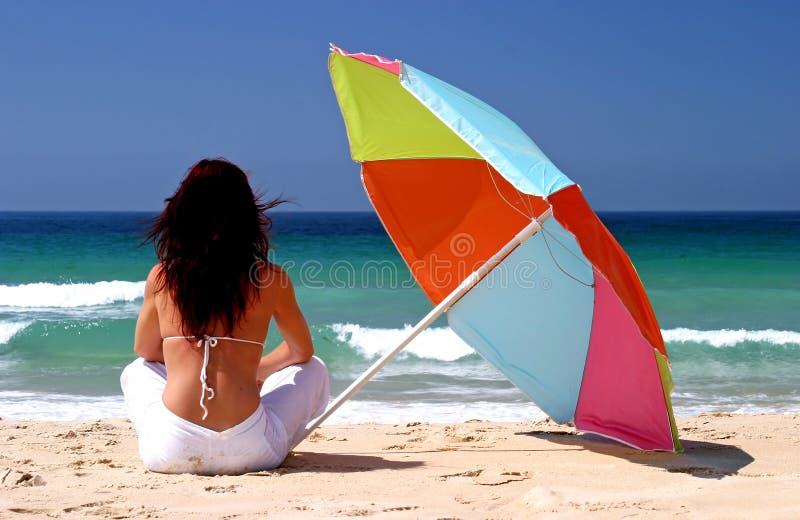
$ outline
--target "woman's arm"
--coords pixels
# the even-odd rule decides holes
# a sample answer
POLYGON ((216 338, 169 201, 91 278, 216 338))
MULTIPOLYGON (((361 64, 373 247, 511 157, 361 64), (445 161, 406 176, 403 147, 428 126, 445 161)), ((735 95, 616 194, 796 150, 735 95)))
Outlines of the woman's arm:
POLYGON ((257 379, 262 381, 271 374, 276 372, 287 366, 308 361, 315 354, 310 332, 306 321, 298 305, 292 283, 287 273, 278 267, 273 267, 276 271, 276 279, 273 283, 273 292, 276 304, 273 316, 279 331, 284 341, 270 353, 262 358, 258 368, 257 379))
POLYGON ((163 349, 158 317, 154 294, 154 289, 157 275, 160 269, 159 264, 151 269, 146 281, 143 304, 136 325, 134 343, 134 353, 148 361, 153 361, 164 362, 163 349))

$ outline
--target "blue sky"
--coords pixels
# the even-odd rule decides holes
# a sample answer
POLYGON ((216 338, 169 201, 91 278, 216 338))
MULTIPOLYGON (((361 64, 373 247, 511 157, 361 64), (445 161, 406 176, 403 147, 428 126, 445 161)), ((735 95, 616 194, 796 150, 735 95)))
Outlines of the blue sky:
POLYGON ((580 184, 596 210, 799 209, 800 63, 800 2, 496 2, 459 1, 334 3, 278 2, 0 2, 0 210, 157 210, 176 187, 187 167, 202 157, 224 156, 250 171, 254 184, 269 193, 293 198, 303 210, 369 210, 360 182, 358 166, 350 160, 345 131, 325 67, 329 40, 348 50, 372 52, 403 60, 481 98, 513 118, 565 173, 580 184))

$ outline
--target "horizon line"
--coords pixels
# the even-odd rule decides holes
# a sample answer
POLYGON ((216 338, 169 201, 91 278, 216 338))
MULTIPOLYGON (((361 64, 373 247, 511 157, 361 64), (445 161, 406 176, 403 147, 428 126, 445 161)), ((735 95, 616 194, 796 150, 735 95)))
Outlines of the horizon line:
MULTIPOLYGON (((593 209, 597 213, 800 213, 800 208, 792 209, 776 209, 771 209, 593 209)), ((158 214, 163 210, 147 209, 113 210, 99 209, 36 209, 10 210, 0 209, 0 214, 25 213, 72 213, 76 214, 83 213, 103 213, 110 214, 141 213, 158 214)), ((268 211, 270 215, 282 214, 313 213, 367 213, 377 215, 375 211, 370 209, 356 209, 350 210, 337 209, 333 210, 282 210, 268 211)))

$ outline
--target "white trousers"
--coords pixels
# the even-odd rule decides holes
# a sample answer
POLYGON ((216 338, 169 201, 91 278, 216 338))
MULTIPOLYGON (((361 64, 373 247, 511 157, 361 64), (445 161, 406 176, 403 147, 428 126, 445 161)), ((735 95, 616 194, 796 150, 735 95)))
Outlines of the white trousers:
POLYGON ((274 468, 280 465, 295 442, 301 438, 307 423, 324 412, 329 400, 329 382, 327 368, 320 358, 314 357, 308 362, 287 367, 269 376, 261 389, 261 404, 252 415, 237 425, 222 432, 211 430, 175 415, 164 406, 162 398, 167 376, 165 364, 138 358, 123 370, 120 380, 129 416, 138 434, 140 457, 149 470, 162 473, 237 474, 274 468))

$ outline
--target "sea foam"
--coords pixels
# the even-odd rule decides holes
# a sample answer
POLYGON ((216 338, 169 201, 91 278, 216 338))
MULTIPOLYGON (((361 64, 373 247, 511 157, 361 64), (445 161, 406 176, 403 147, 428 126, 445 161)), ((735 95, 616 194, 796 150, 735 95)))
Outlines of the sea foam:
MULTIPOLYGON (((410 324, 400 328, 372 328, 350 323, 338 323, 331 325, 331 329, 337 334, 337 339, 352 346, 363 356, 367 358, 377 357, 390 351, 406 338, 413 328, 410 324)), ((454 361, 470 355, 475 352, 450 329, 446 327, 427 328, 409 344, 404 351, 418 357, 443 361, 454 361)))
MULTIPOLYGON (((545 418, 546 414, 532 402, 452 402, 448 403, 367 401, 356 398, 347 402, 327 420, 325 424, 345 424, 378 423, 389 424, 416 421, 435 423, 458 423, 476 419, 503 422, 533 421, 545 418)), ((13 420, 50 420, 69 421, 98 419, 112 417, 125 417, 127 413, 122 395, 92 396, 14 391, 0 391, 0 417, 13 420)), ((718 403, 698 403, 675 406, 675 415, 686 416, 712 412, 741 413, 770 413, 774 414, 797 413, 797 404, 749 404, 740 399, 736 402, 718 403)))
MULTIPOLYGON (((531 402, 513 403, 482 402, 458 403, 438 403, 362 401, 355 399, 347 402, 327 420, 326 424, 385 423, 389 424, 398 422, 421 421, 436 423, 462 422, 473 419, 489 420, 502 422, 536 420, 547 416, 531 402)), ((13 420, 55 420, 74 421, 126 416, 127 412, 122 395, 93 396, 15 391, 0 391, 0 417, 13 420)))
MULTIPOLYGON (((800 332, 767 329, 763 330, 698 330, 686 328, 661 330, 666 343, 703 343, 718 347, 730 347, 749 342, 757 342, 777 345, 800 344, 800 332)), ((402 328, 373 328, 351 323, 338 323, 330 325, 338 341, 346 343, 367 359, 372 359, 390 351, 408 336, 413 327, 407 324, 402 328)), ((424 330, 404 351, 410 353, 419 358, 443 361, 455 361, 475 353, 472 348, 447 327, 436 327, 424 330)))
POLYGON ((0 321, 0 345, 8 343, 16 334, 24 329, 32 323, 28 321, 24 322, 6 322, 0 321))
POLYGON ((116 302, 132 301, 143 297, 145 282, 115 281, 102 281, 93 283, 70 283, 64 284, 42 283, 35 283, 16 285, 0 285, 0 307, 47 308, 66 308, 104 305, 116 302))
POLYGON ((767 343, 777 345, 800 344, 800 332, 769 329, 761 330, 747 330, 743 329, 735 330, 730 329, 710 330, 697 330, 686 328, 675 328, 661 331, 666 343, 705 343, 717 347, 730 347, 747 342, 767 343))
POLYGON ((110 417, 124 417, 126 413, 124 401, 121 395, 93 396, 53 393, 46 393, 22 391, 0 391, 0 416, 4 419, 39 420, 69 420, 67 421, 94 419, 110 417))

